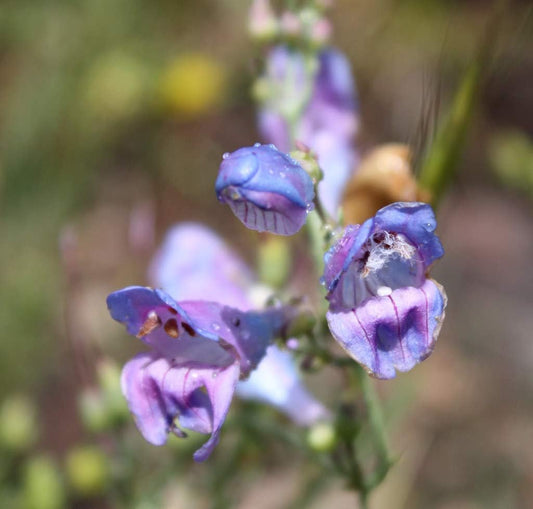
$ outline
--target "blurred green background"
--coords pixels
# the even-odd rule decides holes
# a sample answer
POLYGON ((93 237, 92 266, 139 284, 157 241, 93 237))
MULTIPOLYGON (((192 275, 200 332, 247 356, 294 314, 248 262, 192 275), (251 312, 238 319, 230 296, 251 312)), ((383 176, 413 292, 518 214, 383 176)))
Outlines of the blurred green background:
MULTIPOLYGON (((146 283, 145 266, 168 225, 186 219, 201 220, 225 235, 253 262, 255 234, 245 230, 215 199, 213 185, 222 153, 258 141, 250 89, 261 64, 245 30, 248 2, 237 0, 3 0, 0 5, 0 302, 0 401, 0 436, 5 444, 27 441, 30 458, 20 467, 24 496, 14 488, 11 460, 0 463, 4 499, 0 506, 51 509, 58 507, 115 507, 105 487, 105 468, 120 469, 107 442, 84 431, 78 409, 78 393, 97 384, 97 360, 109 356, 119 364, 134 351, 118 326, 111 321, 104 306, 107 292, 126 285, 146 283), (40 506, 41 481, 57 488, 58 505, 40 506), (92 464, 95 470, 75 481, 75 472, 92 464), (76 494, 63 501, 62 482, 76 494), (95 443, 98 448, 78 451, 80 443, 95 443), (47 467, 54 461, 61 466, 60 473, 47 467), (82 486, 88 477, 97 488, 82 486)), ((378 383, 387 404, 394 449, 400 462, 374 498, 375 507, 459 509, 533 507, 533 313, 533 224, 530 213, 533 196, 533 25, 530 2, 510 2, 496 34, 495 57, 482 88, 457 179, 439 211, 439 229, 447 254, 434 273, 447 289, 449 305, 443 333, 431 359, 396 382, 378 383)), ((338 0, 331 12, 335 44, 349 56, 359 88, 361 123, 359 145, 362 153, 383 142, 417 143, 421 118, 429 102, 445 110, 465 70, 474 58, 491 11, 490 1, 338 0)), ((303 458, 288 461, 282 450, 260 451, 252 459, 262 465, 233 487, 234 507, 281 508, 293 497, 303 458)), ((209 507, 209 493, 190 501, 185 478, 163 485, 164 501, 142 507, 209 507)), ((335 484, 306 507, 353 507, 353 498, 335 484)), ((139 461, 165 453, 138 442, 139 461)), ((327 403, 329 386, 315 383, 321 399, 327 403)), ((204 476, 206 467, 193 466, 189 475, 204 476)), ((176 453, 192 463, 188 450, 176 453)), ((134 432, 132 420, 126 419, 126 428, 134 432)))

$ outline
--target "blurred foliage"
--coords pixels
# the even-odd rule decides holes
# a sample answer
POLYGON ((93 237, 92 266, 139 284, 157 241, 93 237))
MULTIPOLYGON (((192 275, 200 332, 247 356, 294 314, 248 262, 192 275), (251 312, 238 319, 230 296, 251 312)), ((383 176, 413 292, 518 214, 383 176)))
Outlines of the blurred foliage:
POLYGON ((497 134, 490 140, 489 151, 490 163, 495 173, 504 184, 509 187, 527 193, 533 200, 533 141, 526 133, 516 130, 514 131, 505 131, 497 134))

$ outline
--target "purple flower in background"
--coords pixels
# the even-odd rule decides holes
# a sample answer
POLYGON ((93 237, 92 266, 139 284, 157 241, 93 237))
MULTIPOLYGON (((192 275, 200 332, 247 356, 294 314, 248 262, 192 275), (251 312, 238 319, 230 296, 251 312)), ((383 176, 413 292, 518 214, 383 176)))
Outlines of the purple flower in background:
POLYGON ((185 434, 177 427, 176 418, 182 427, 201 433, 211 433, 211 437, 194 455, 195 461, 203 461, 208 458, 216 444, 239 378, 246 377, 265 355, 268 346, 276 335, 280 334, 286 324, 288 308, 270 309, 263 312, 245 312, 213 302, 199 301, 183 301, 178 304, 165 292, 142 287, 129 287, 108 295, 107 304, 112 317, 125 325, 129 333, 138 337, 150 347, 150 351, 139 354, 126 364, 122 373, 122 390, 140 431, 146 440, 155 445, 164 445, 169 431, 181 436, 185 434))
POLYGON ((218 199, 228 204, 236 215, 248 228, 260 231, 267 231, 282 235, 291 235, 297 232, 305 222, 308 211, 311 210, 314 193, 313 183, 310 177, 297 162, 271 145, 258 145, 242 148, 230 154, 225 154, 221 164, 215 187, 218 199))
POLYGON ((154 287, 161 288, 176 300, 200 300, 207 297, 211 300, 246 311, 253 307, 248 296, 249 290, 254 281, 253 273, 249 268, 223 240, 207 227, 199 223, 187 222, 178 224, 169 229, 160 248, 154 256, 149 269, 149 280, 154 287))
POLYGON ((266 141, 273 143, 282 151, 287 152, 292 149, 289 128, 286 119, 303 108, 294 135, 295 139, 302 142, 313 150, 318 156, 318 162, 324 173, 324 178, 319 185, 319 195, 327 211, 332 215, 336 215, 344 188, 357 163, 357 155, 354 145, 354 140, 358 125, 358 115, 355 85, 348 60, 339 52, 333 49, 325 49, 319 56, 318 69, 314 77, 307 72, 304 56, 299 52, 283 46, 277 46, 269 54, 264 78, 272 93, 260 111, 258 119, 260 132, 266 141), (306 98, 305 90, 311 87, 309 103, 301 104, 306 98))
MULTIPOLYGON (((197 299, 207 296, 221 303, 244 310, 254 308, 251 295, 255 282, 253 274, 246 264, 230 249, 224 241, 211 230, 199 223, 182 223, 171 228, 165 238, 161 248, 155 256, 150 267, 150 279, 153 285, 162 288, 176 300, 197 299)), ((246 380, 238 382, 236 392, 241 398, 259 400, 277 408, 298 424, 307 425, 328 417, 329 413, 307 390, 301 380, 291 355, 271 344, 257 367, 246 380)))
POLYGON ((330 302, 327 320, 332 334, 345 350, 370 373, 379 378, 394 378, 397 370, 403 372, 410 370, 419 362, 428 357, 432 351, 443 321, 446 296, 442 286, 426 276, 431 264, 444 255, 443 247, 434 232, 436 225, 434 213, 429 205, 415 202, 393 203, 379 210, 375 216, 360 225, 351 225, 347 227, 342 238, 325 254, 325 270, 323 280, 328 291, 327 298, 330 302))

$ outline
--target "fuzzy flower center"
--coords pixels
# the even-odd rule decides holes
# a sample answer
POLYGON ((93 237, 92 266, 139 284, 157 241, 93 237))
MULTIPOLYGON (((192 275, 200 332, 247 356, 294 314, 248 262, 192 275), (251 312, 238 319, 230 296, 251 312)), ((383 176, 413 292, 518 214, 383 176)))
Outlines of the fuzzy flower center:
POLYGON ((352 263, 343 277, 342 284, 343 303, 350 306, 357 306, 364 301, 373 297, 382 297, 390 295, 394 290, 403 287, 412 286, 419 287, 423 281, 423 266, 416 249, 407 239, 404 235, 392 232, 379 231, 372 234, 362 247, 358 256, 352 263))

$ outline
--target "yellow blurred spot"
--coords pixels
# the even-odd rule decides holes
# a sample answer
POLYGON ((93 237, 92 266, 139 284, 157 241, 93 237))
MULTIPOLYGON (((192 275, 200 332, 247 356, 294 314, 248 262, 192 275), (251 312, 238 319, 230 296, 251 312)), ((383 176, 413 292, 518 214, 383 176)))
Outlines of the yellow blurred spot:
POLYGON ((142 108, 147 88, 147 73, 139 61, 132 56, 118 51, 112 51, 97 58, 89 69, 84 86, 84 95, 83 100, 90 116, 96 116, 99 120, 118 121, 130 118, 142 108))
POLYGON ((206 55, 198 54, 188 54, 180 57, 171 62, 161 76, 159 91, 163 105, 173 112, 188 116, 195 116, 203 114, 220 104, 224 94, 225 76, 223 68, 215 61, 206 55))
POLYGON ((97 448, 93 446, 78 446, 68 452, 66 459, 66 472, 68 481, 70 486, 78 495, 85 496, 93 496, 101 494, 105 489, 108 481, 109 473, 108 461, 105 455, 97 448))

